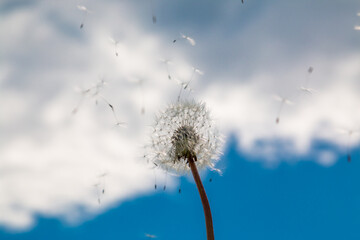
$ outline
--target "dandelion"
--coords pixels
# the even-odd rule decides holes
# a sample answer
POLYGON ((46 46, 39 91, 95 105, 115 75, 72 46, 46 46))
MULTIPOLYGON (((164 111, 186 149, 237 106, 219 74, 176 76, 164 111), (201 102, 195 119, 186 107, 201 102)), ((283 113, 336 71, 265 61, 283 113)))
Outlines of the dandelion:
POLYGON ((149 156, 152 162, 157 166, 168 172, 182 175, 191 172, 195 181, 200 195, 204 210, 207 233, 207 239, 214 239, 212 220, 210 206, 197 169, 202 169, 209 168, 216 171, 215 164, 218 160, 220 155, 223 141, 221 136, 216 128, 204 103, 200 103, 193 101, 182 101, 169 106, 165 111, 155 117, 155 123, 151 137, 150 150, 149 156))

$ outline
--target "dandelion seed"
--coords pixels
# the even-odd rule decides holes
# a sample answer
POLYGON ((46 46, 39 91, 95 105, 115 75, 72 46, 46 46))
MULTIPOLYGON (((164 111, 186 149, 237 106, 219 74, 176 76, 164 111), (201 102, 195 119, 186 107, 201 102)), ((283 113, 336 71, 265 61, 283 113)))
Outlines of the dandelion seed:
POLYGON ((202 75, 204 75, 204 73, 200 70, 198 68, 192 67, 193 70, 191 75, 190 79, 184 88, 185 89, 187 88, 193 79, 195 74, 202 75))
POLYGON ((356 134, 360 133, 360 130, 344 129, 337 129, 338 132, 342 134, 347 134, 348 136, 348 138, 346 144, 346 149, 347 161, 350 162, 351 162, 352 158, 351 157, 350 149, 351 137, 355 134, 356 134))
POLYGON ((168 76, 168 79, 171 80, 172 78, 170 74, 168 65, 173 63, 169 60, 167 59, 158 59, 165 64, 168 76))
POLYGON ((101 197, 99 191, 99 189, 100 183, 97 183, 92 186, 96 188, 97 201, 100 206, 101 202, 101 197))
MULTIPOLYGON (((360 25, 355 25, 354 28, 354 30, 360 30, 360 25)), ((357 16, 360 16, 360 12, 359 13, 358 11, 357 16)))
POLYGON ((76 88, 76 91, 80 92, 81 96, 81 97, 78 103, 74 109, 72 110, 72 114, 75 115, 79 110, 81 104, 82 104, 84 97, 88 94, 91 89, 81 90, 78 88, 76 88))
POLYGON ((199 74, 200 75, 204 75, 204 73, 200 70, 197 68, 195 68, 193 67, 194 72, 199 74))
POLYGON ((309 94, 313 94, 317 92, 317 90, 310 88, 300 87, 300 90, 304 92, 309 94))
POLYGON ((196 44, 195 40, 194 39, 190 37, 180 33, 181 37, 173 40, 173 43, 178 42, 176 41, 181 40, 183 39, 187 41, 190 45, 195 46, 196 44))
POLYGON ((79 10, 86 12, 89 12, 90 14, 90 12, 86 7, 82 5, 79 5, 77 6, 79 10))
POLYGON ((115 121, 115 126, 117 126, 126 127, 127 123, 125 122, 119 121, 114 108, 112 104, 111 104, 101 95, 100 94, 101 99, 105 102, 107 103, 107 104, 110 108, 113 114, 114 118, 116 122, 115 121))
POLYGON ((106 171, 104 172, 98 176, 99 178, 103 178, 109 175, 109 172, 106 171))
POLYGON ((148 234, 146 232, 145 236, 148 238, 157 238, 157 236, 156 235, 148 234))
POLYGON ((193 89, 189 87, 189 83, 191 82, 187 81, 183 81, 176 79, 175 79, 177 84, 180 85, 180 89, 177 99, 178 103, 179 102, 181 97, 182 91, 185 90, 189 91, 189 93, 193 92, 194 91, 193 89))
POLYGON ((165 181, 163 189, 164 192, 166 190, 167 182, 167 171, 165 174, 165 181))
POLYGON ((316 90, 308 87, 310 78, 310 76, 312 73, 314 69, 314 68, 310 66, 308 69, 308 74, 306 78, 306 80, 304 86, 301 86, 300 89, 302 91, 309 94, 314 94, 312 93, 318 92, 316 90))
POLYGON ((294 103, 286 98, 281 97, 277 95, 272 96, 274 97, 274 99, 281 102, 278 113, 276 119, 276 124, 278 124, 280 120, 280 115, 284 104, 291 105, 294 103))
POLYGON ((178 191, 179 194, 181 194, 182 188, 182 182, 180 178, 180 185, 178 191))
POLYGON ((144 80, 140 79, 137 82, 138 85, 140 90, 141 96, 141 112, 140 110, 141 115, 144 115, 145 113, 145 105, 144 90, 143 86, 144 80))
POLYGON ((214 165, 218 160, 220 155, 223 142, 222 138, 214 124, 204 103, 191 102, 187 101, 185 102, 177 102, 176 104, 168 106, 166 110, 159 115, 155 117, 154 133, 151 136, 151 142, 148 156, 151 161, 167 172, 177 174, 183 174, 191 172, 197 185, 204 209, 208 239, 214 239, 211 213, 209 203, 197 169, 209 168, 215 170, 214 165))
POLYGON ((118 56, 119 55, 117 50, 117 46, 120 41, 118 40, 113 39, 115 38, 109 37, 109 41, 114 45, 115 51, 115 55, 118 56))
MULTIPOLYGON (((153 163, 154 165, 153 169, 154 179, 154 190, 157 190, 157 184, 156 169, 155 169, 157 166, 157 164, 153 163)), ((149 163, 149 160, 147 155, 144 155, 145 158, 147 158, 147 162, 149 163)))
POLYGON ((105 172, 97 176, 98 180, 96 184, 95 184, 92 186, 96 188, 97 201, 100 206, 101 203, 102 194, 103 196, 105 193, 106 184, 105 181, 105 177, 110 173, 106 172, 105 172))
MULTIPOLYGON (((299 98, 299 94, 305 93, 306 94, 311 95, 317 93, 318 91, 314 89, 309 87, 309 83, 310 77, 312 73, 314 70, 314 68, 310 66, 307 71, 307 74, 306 79, 303 85, 299 87, 300 93, 299 93, 294 97, 296 100, 298 96, 299 98)), ((302 96, 301 94, 300 97, 302 96)))
POLYGON ((85 97, 90 97, 95 98, 95 102, 97 105, 98 101, 99 93, 101 92, 104 87, 104 86, 106 83, 102 78, 97 84, 91 87, 86 89, 76 88, 76 91, 80 92, 81 96, 81 98, 79 102, 75 108, 73 109, 72 113, 75 114, 78 112, 79 108, 83 101, 85 97))
POLYGON ((153 0, 150 0, 150 5, 152 17, 152 20, 153 24, 156 24, 157 20, 157 18, 154 12, 153 0))
POLYGON ((83 18, 81 23, 80 28, 81 30, 84 26, 85 20, 88 13, 92 13, 91 11, 86 8, 86 7, 82 5, 78 5, 77 7, 80 11, 84 12, 83 18))
POLYGON ((95 104, 98 105, 98 100, 100 99, 108 105, 112 112, 115 120, 115 126, 119 126, 126 127, 126 122, 119 121, 113 105, 102 95, 101 94, 102 90, 103 90, 105 85, 107 84, 104 79, 101 79, 96 85, 87 89, 83 90, 79 90, 81 94, 81 98, 76 107, 72 110, 72 114, 75 115, 79 110, 80 106, 82 103, 85 97, 88 97, 95 98, 95 104))
POLYGON ((106 183, 105 180, 106 176, 108 176, 109 172, 105 172, 101 174, 97 177, 100 179, 99 183, 99 187, 100 185, 102 190, 101 191, 102 194, 105 194, 106 183))
POLYGON ((183 89, 185 90, 189 90, 189 95, 192 91, 193 93, 193 89, 189 88, 190 83, 191 83, 194 78, 195 73, 196 74, 200 75, 204 75, 204 74, 200 69, 193 67, 192 66, 193 72, 192 70, 191 76, 189 81, 184 81, 176 80, 179 85, 181 86, 180 91, 178 95, 177 101, 180 101, 181 94, 183 89))

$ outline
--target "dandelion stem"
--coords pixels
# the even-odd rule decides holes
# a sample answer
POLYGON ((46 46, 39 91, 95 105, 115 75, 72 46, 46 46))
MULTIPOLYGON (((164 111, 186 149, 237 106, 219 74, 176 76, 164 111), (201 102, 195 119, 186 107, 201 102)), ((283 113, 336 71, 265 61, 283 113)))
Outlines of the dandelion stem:
POLYGON ((188 162, 198 189, 202 203, 204 211, 205 217, 207 236, 207 240, 214 240, 214 232, 213 228, 212 217, 209 202, 203 185, 201 180, 195 163, 196 159, 196 156, 192 158, 189 158, 188 162))

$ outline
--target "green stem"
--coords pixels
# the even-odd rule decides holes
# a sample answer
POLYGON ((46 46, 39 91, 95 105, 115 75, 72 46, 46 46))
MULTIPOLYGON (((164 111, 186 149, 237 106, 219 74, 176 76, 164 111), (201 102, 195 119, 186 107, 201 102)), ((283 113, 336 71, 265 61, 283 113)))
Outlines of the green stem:
POLYGON ((212 218, 209 202, 203 185, 198 172, 195 162, 197 160, 195 155, 195 157, 191 158, 189 158, 189 165, 193 175, 196 184, 199 192, 203 207, 205 216, 206 226, 207 236, 207 240, 214 240, 214 234, 212 218))

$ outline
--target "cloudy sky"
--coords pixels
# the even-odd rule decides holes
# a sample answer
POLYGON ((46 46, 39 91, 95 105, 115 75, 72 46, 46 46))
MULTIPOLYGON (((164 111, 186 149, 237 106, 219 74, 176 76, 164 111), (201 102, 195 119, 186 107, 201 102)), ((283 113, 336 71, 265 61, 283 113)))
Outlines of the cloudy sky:
POLYGON ((231 0, 220 1, 104 0, 65 1, 45 0, 39 1, 2 0, 0 7, 0 239, 79 239, 146 239, 146 233, 161 239, 202 239, 205 235, 202 209, 192 176, 174 177, 148 166, 144 157, 155 114, 177 100, 181 87, 189 82, 189 87, 181 92, 181 99, 195 99, 206 103, 226 139, 223 154, 217 166, 223 175, 207 170, 201 172, 213 212, 215 236, 220 239, 337 239, 358 239, 360 219, 359 165, 360 115, 360 31, 355 29, 360 23, 360 4, 358 0, 276 1, 231 0), (181 34, 191 37, 195 43, 183 38, 181 34), (87 12, 78 8, 86 5, 87 12), (284 104, 279 97, 288 99, 284 104), (154 183, 160 186, 155 192, 154 183), (351 164, 346 161, 351 154, 351 164))

